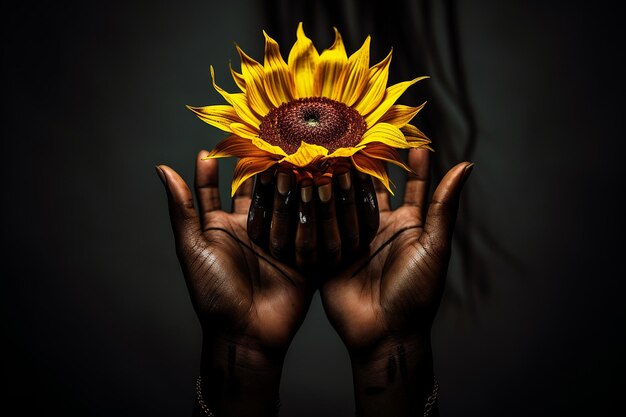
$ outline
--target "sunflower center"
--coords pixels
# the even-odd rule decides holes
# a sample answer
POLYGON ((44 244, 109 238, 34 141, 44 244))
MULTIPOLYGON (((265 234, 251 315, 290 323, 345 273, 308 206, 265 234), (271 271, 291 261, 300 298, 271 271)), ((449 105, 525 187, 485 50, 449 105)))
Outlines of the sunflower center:
POLYGON ((362 116, 355 110, 342 103, 326 98, 318 97, 298 99, 284 104, 268 113, 260 125, 260 137, 270 144, 281 147, 286 153, 291 154, 296 152, 302 141, 312 144, 322 146, 332 152, 339 148, 354 146, 359 143, 366 130, 366 124, 362 116))

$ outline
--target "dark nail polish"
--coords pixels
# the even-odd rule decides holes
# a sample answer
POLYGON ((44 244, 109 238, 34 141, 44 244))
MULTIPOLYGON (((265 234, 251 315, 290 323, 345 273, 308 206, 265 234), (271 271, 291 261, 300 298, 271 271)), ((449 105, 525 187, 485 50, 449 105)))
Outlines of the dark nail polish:
POLYGON ((267 185, 272 181, 274 172, 271 168, 259 174, 259 177, 262 185, 267 185))
POLYGON ((472 164, 467 165, 464 170, 462 176, 462 180, 463 186, 469 177, 473 169, 474 165, 474 163, 470 163, 472 164))
POLYGON ((337 179, 339 186, 345 191, 349 191, 351 187, 351 179, 350 174, 351 173, 347 172, 346 173, 340 174, 337 179))
POLYGON ((302 188, 301 189, 301 198, 304 203, 308 203, 312 200, 313 196, 313 187, 311 186, 306 186, 302 188))
POLYGON ((159 166, 155 166, 155 169, 163 185, 166 185, 167 181, 165 175, 163 171, 159 166))
POLYGON ((332 193, 332 185, 331 183, 327 183, 318 187, 318 193, 319 197, 322 202, 327 202, 331 199, 332 193))
POLYGON ((290 189, 291 178, 290 178, 289 174, 283 172, 279 172, 277 175, 277 182, 276 180, 277 188, 278 192, 283 196, 287 195, 290 189))

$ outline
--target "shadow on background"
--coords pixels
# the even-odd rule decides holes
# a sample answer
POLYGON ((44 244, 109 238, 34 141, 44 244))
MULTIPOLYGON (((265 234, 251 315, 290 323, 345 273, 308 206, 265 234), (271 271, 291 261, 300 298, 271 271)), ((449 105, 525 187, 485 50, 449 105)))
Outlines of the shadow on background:
MULTIPOLYGON (((198 121, 184 106, 222 103, 210 86, 209 65, 214 64, 219 85, 234 91, 227 64, 238 66, 234 40, 252 57, 262 58, 262 28, 280 41, 285 56, 293 41, 299 20, 320 50, 331 45, 332 25, 341 30, 349 52, 354 51, 368 34, 372 35, 372 60, 377 62, 393 47, 391 82, 428 74, 432 78, 410 89, 402 103, 429 103, 414 121, 434 141, 435 178, 466 157, 477 164, 464 194, 446 295, 433 330, 436 373, 441 385, 441 411, 443 416, 530 416, 581 413, 596 415, 624 408, 621 398, 625 346, 621 238, 624 224, 618 198, 623 191, 623 29, 618 14, 597 4, 520 2, 388 1, 369 7, 355 2, 248 2, 234 0, 227 2, 190 2, 80 3, 70 6, 49 2, 3 6, 3 121, 2 125, 3 233, 2 313, 7 349, 3 359, 9 404, 15 404, 27 414, 110 416, 190 416, 200 348, 200 332, 174 253, 163 191, 152 166, 165 162, 191 180, 196 151, 213 147, 224 135, 198 121)), ((281 391, 284 416, 353 415, 351 376, 347 353, 326 319, 317 296, 287 358, 281 391)), ((233 163, 225 160, 220 166, 225 202, 233 163)))

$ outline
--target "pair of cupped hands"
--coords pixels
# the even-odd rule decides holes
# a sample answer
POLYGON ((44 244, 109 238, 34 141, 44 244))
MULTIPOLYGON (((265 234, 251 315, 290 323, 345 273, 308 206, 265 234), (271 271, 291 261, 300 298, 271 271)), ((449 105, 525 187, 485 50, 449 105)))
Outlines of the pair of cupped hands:
POLYGON ((456 165, 446 174, 429 199, 429 150, 409 150, 407 163, 415 172, 408 175, 402 205, 392 211, 388 192, 369 176, 359 173, 348 165, 336 165, 333 176, 297 181, 290 171, 279 168, 258 174, 239 189, 232 200, 231 212, 222 211, 218 186, 218 162, 213 159, 202 159, 209 152, 201 151, 196 158, 195 189, 197 208, 190 188, 174 170, 164 165, 157 166, 157 172, 165 186, 177 253, 193 305, 203 330, 203 343, 200 370, 204 400, 216 415, 275 415, 283 362, 290 343, 304 319, 315 291, 319 291, 328 318, 347 348, 352 364, 357 414, 366 415, 407 415, 421 410, 433 386, 433 375, 430 330, 442 296, 451 250, 451 242, 461 191, 473 165, 467 162, 456 165))

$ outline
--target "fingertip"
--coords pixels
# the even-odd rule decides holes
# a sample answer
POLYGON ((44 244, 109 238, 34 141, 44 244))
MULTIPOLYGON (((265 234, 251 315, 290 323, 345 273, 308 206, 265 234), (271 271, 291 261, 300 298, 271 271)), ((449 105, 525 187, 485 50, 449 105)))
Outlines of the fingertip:
POLYGON ((298 185, 300 189, 300 193, 302 202, 305 203, 310 203, 313 198, 313 180, 309 178, 304 178, 304 179, 300 181, 298 185))
POLYGON ((318 194, 319 200, 323 203, 327 203, 332 197, 332 184, 330 178, 324 176, 318 179, 317 179, 315 183, 317 187, 318 194))
POLYGON ((155 165, 155 169, 158 176, 164 186, 166 186, 167 185, 167 181, 165 175, 163 171, 159 165, 155 165))
POLYGON ((208 151, 202 150, 198 152, 196 160, 195 179, 196 188, 211 187, 217 187, 219 180, 219 172, 217 159, 211 158, 206 158, 208 151))
POLYGON ((186 183, 178 173, 174 170, 168 166, 164 165, 157 165, 158 169, 162 172, 165 179, 165 185, 172 195, 176 200, 187 199, 187 194, 191 194, 186 183))
POLYGON ((271 183, 274 178, 274 176, 276 172, 276 168, 277 167, 273 166, 258 174, 258 177, 262 185, 267 185, 271 183))
POLYGON ((468 163, 465 167, 463 172, 463 176, 462 180, 463 184, 464 185, 467 180, 470 176, 474 168, 475 164, 473 163, 468 163))
POLYGON ((418 149, 413 149, 409 150, 408 155, 408 166, 412 169, 413 173, 417 179, 423 180, 428 179, 430 172, 429 173, 430 165, 429 167, 430 159, 430 152, 432 152, 427 149, 422 148, 418 149))
POLYGON ((293 183, 293 175, 291 171, 286 169, 279 169, 276 174, 276 187, 279 194, 284 197, 288 195, 291 190, 293 183))
POLYGON ((210 159, 206 157, 209 155, 209 151, 203 149, 199 151, 197 155, 197 160, 208 160, 210 159))

